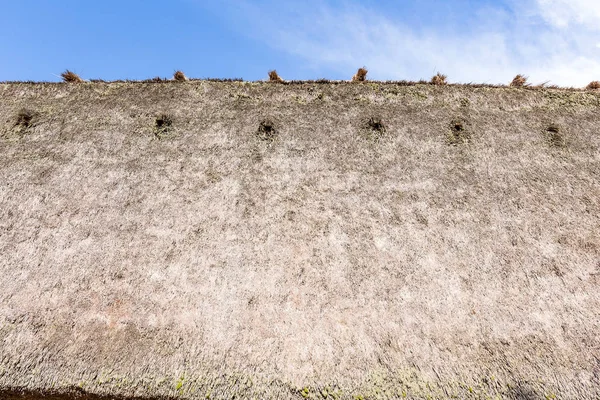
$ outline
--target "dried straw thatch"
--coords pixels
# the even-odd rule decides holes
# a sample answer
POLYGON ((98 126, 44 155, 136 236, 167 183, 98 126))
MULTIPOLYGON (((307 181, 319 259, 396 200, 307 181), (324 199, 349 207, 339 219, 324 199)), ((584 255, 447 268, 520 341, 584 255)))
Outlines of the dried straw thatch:
POLYGON ((598 165, 600 122, 595 94, 580 90, 516 90, 470 86, 382 83, 373 86, 350 83, 247 84, 203 81, 171 84, 105 83, 79 85, 1 84, 0 95, 0 399, 190 399, 207 398, 353 399, 408 398, 597 399, 600 295, 598 165), (29 112, 19 113, 22 108, 40 112, 40 118, 29 119, 29 112))
POLYGON ((587 89, 590 90, 595 90, 600 89, 600 81, 592 81, 587 85, 587 89))
POLYGON ((447 83, 447 76, 440 73, 438 73, 434 76, 433 76, 430 82, 431 84, 436 85, 446 85, 447 83))
POLYGON ((276 70, 272 70, 268 72, 269 78, 269 82, 273 82, 280 83, 285 81, 278 75, 278 74, 276 70))
POLYGON ((366 78, 368 71, 365 67, 361 67, 363 68, 359 68, 357 72, 352 78, 352 82, 362 82, 366 81, 366 78))
POLYGON ((527 84, 527 80, 528 78, 526 76, 519 74, 515 76, 515 78, 511 81, 510 86, 513 87, 522 87, 526 85, 527 84))
POLYGON ((78 75, 73 72, 69 70, 67 70, 61 74, 61 76, 64 82, 69 83, 81 83, 84 81, 78 75))
POLYGON ((182 82, 187 81, 188 79, 183 72, 178 70, 174 73, 173 78, 175 81, 182 82))

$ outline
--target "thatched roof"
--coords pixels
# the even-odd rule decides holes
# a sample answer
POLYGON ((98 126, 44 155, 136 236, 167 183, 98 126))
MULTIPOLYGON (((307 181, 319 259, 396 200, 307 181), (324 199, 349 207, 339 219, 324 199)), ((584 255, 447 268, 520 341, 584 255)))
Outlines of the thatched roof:
POLYGON ((598 360, 600 356, 600 144, 599 93, 592 91, 386 84, 319 84, 271 85, 267 83, 189 81, 186 85, 167 83, 0 84, 0 396, 55 394, 56 398, 206 398, 364 398, 479 398, 487 395, 508 398, 592 398, 598 395, 598 360), (33 117, 22 124, 23 109, 33 117))

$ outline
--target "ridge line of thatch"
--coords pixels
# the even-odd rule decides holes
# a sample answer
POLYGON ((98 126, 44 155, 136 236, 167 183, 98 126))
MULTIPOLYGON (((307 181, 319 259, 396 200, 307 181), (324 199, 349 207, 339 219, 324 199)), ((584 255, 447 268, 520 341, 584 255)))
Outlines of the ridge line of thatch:
MULTIPOLYGON (((94 79, 85 82, 85 85, 104 84, 176 84, 179 82, 167 78, 158 80, 156 79, 134 80, 115 80, 109 81, 94 79)), ((262 80, 247 81, 237 78, 208 78, 204 79, 196 78, 189 78, 188 82, 201 83, 207 82, 215 83, 259 84, 257 85, 268 84, 271 82, 262 80)), ((334 85, 349 85, 353 82, 346 80, 293 80, 280 82, 281 85, 327 84, 334 85)), ((444 85, 445 87, 468 88, 482 88, 515 89, 509 85, 503 84, 471 83, 448 83, 444 85)), ((596 89, 573 87, 563 87, 556 85, 529 85, 521 88, 525 90, 534 90, 547 89, 586 92, 600 92, 596 89)), ((411 86, 436 86, 429 81, 395 81, 391 80, 387 81, 369 80, 368 83, 382 85, 411 86)), ((64 85, 64 82, 44 81, 0 81, 0 85, 64 85)))

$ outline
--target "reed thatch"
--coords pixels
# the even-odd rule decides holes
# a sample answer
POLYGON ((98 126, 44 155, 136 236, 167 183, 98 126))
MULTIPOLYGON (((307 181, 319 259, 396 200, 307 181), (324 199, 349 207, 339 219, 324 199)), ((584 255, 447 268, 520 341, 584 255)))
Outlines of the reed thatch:
POLYGON ((598 165, 600 120, 596 117, 600 93, 557 89, 514 90, 486 87, 379 84, 376 91, 371 85, 310 83, 281 86, 259 83, 193 81, 185 85, 175 83, 3 84, 0 99, 0 132, 0 398, 41 398, 132 399, 315 398, 364 399, 395 398, 597 398, 600 319, 600 199, 598 165), (23 108, 37 114, 33 128, 22 129, 14 124, 23 108))

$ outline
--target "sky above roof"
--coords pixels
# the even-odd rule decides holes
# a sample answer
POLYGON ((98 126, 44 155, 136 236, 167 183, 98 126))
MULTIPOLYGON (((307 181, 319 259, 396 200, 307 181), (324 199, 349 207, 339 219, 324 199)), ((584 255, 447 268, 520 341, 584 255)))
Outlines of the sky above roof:
POLYGON ((411 80, 428 79, 437 72, 447 74, 450 82, 507 83, 518 73, 529 76, 531 82, 580 87, 600 78, 600 0, 410 0, 292 0, 283 2, 271 0, 124 0, 80 1, 20 0, 3 3, 3 22, 0 26, 0 50, 3 57, 0 67, 0 80, 58 81, 61 72, 68 68, 78 73, 85 79, 140 79, 171 76, 177 68, 194 78, 242 78, 248 80, 266 79, 269 69, 276 69, 284 79, 349 79, 359 66, 367 66, 370 80, 411 80))

